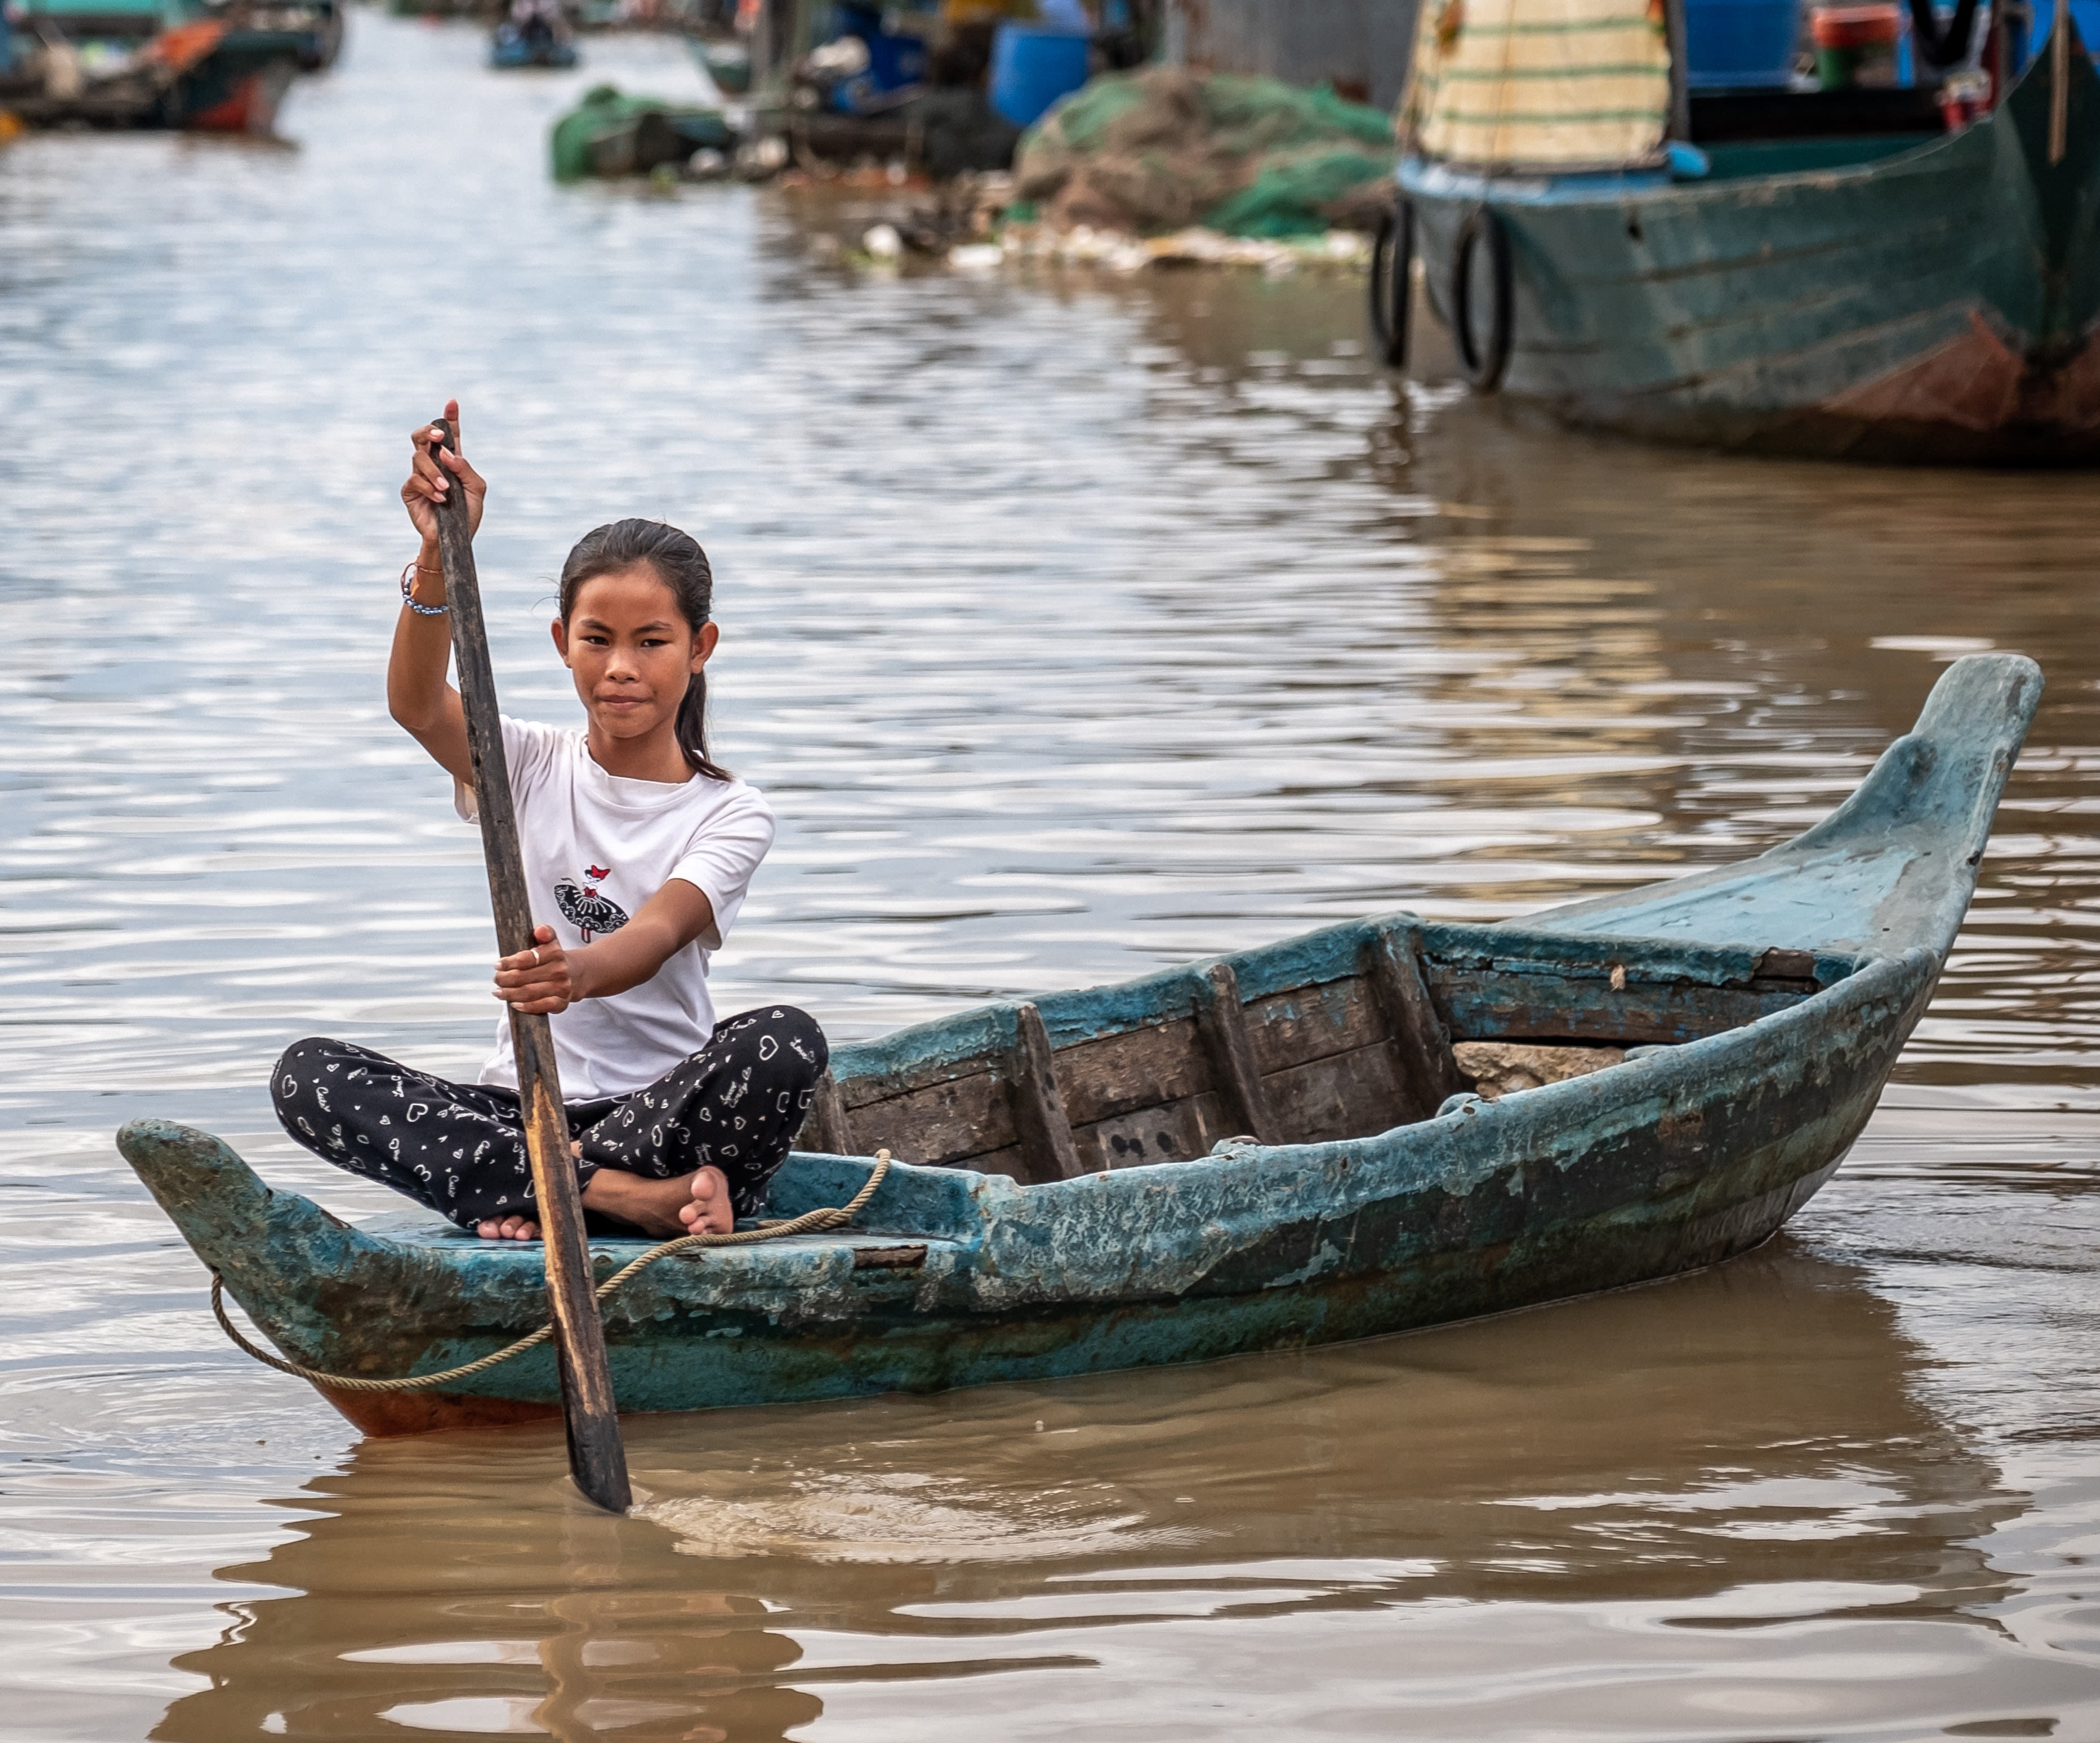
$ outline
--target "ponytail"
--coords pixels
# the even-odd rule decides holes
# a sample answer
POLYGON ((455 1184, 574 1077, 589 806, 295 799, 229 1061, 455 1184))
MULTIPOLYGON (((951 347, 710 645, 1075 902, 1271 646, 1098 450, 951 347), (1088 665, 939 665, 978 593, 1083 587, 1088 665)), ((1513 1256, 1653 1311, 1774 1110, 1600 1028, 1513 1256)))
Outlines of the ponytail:
POLYGON ((735 778, 730 772, 717 765, 709 758, 706 742, 706 680, 704 669, 692 672, 676 717, 675 732, 682 754, 697 773, 714 779, 726 781, 735 778))
MULTIPOLYGON (((711 564, 699 544, 681 530, 660 522, 631 518, 597 527, 577 543, 563 564, 559 583, 559 611, 564 624, 571 618, 581 586, 589 580, 646 563, 673 594, 679 612, 696 637, 711 616, 712 579, 711 564)), ((710 759, 706 745, 706 683, 704 669, 692 671, 676 717, 675 734, 681 752, 696 774, 725 782, 735 777, 710 759)))

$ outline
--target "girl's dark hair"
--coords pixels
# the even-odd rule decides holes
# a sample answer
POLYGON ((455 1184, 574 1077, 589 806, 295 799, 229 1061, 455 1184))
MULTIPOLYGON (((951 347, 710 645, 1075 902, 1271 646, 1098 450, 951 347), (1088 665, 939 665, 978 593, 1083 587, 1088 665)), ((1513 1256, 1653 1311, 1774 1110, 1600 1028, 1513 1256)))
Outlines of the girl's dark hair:
MULTIPOLYGON (((690 535, 667 523, 631 518, 596 527, 576 545, 562 566, 559 585, 559 611, 564 624, 571 618, 582 585, 592 579, 642 563, 649 564, 673 596, 680 613, 696 635, 710 618, 712 582, 711 565, 703 548, 690 535)), ((677 741, 686 759, 696 773, 719 780, 734 779, 733 774, 709 759, 705 742, 706 684, 704 669, 693 671, 676 719, 677 741)))

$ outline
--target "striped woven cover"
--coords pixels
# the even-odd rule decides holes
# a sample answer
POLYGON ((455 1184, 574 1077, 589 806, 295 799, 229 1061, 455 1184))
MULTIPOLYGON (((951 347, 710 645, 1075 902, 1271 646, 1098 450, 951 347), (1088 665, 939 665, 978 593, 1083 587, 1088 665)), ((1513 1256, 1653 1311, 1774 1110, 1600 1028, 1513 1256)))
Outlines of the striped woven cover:
POLYGON ((1654 164, 1661 159, 1670 105, 1670 58, 1661 0, 1422 0, 1413 72, 1401 117, 1402 140, 1426 157, 1484 167, 1600 168, 1654 164))

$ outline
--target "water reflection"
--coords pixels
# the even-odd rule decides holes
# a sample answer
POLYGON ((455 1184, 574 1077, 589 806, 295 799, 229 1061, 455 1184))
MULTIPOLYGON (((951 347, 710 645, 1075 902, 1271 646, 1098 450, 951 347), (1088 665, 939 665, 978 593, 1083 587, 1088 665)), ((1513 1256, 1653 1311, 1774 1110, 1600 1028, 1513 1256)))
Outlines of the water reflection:
MULTIPOLYGON (((1736 1630, 1777 1653, 1868 1613, 1989 1631, 1976 1616, 2008 1588, 1975 1543, 2014 1511, 1992 1460, 1918 1401, 1920 1352, 1860 1271, 1786 1243, 1683 1282, 1489 1323, 1310 1355, 1057 1386, 629 1422, 632 1459, 648 1500, 638 1518, 614 1521, 559 1499, 551 1437, 539 1431, 368 1445, 281 1505, 297 1516, 286 1542, 220 1577, 289 1593, 231 1604, 222 1640, 176 1661, 210 1685, 171 1704, 155 1736, 202 1743, 270 1728, 294 1736, 373 1736, 390 1723, 438 1730, 674 1737, 785 1736, 850 1689, 1026 1679, 1025 1700, 1055 1705, 1062 1679, 1100 1670, 1105 1630, 1183 1628, 1196 1682, 1233 1655, 1244 1624, 1396 1612, 1436 1625, 1454 1652, 1530 1610, 1577 1630, 1602 1613, 1641 1635, 1617 1668, 1566 1666, 1568 1683, 1647 1679, 1679 1629, 1736 1630)), ((1983 1638, 1952 1651, 1987 1666, 2000 1648, 1983 1638)), ((1667 1725, 1669 1701, 1639 1723, 1667 1725)))

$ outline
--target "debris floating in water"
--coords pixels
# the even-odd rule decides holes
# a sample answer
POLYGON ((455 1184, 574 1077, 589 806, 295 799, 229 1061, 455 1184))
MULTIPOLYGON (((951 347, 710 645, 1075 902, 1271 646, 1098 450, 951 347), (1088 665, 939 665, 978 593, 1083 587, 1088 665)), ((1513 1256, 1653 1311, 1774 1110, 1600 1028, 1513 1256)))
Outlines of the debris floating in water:
POLYGON ((1132 274, 1159 267, 1202 266, 1255 269, 1276 276, 1306 268, 1357 271, 1369 265, 1370 239, 1356 232, 1339 229, 1304 239, 1264 239, 1230 236, 1197 226, 1168 235, 1141 239, 1083 226, 1061 232, 1044 225, 1009 225, 1001 241, 1006 257, 1096 267, 1132 274))

